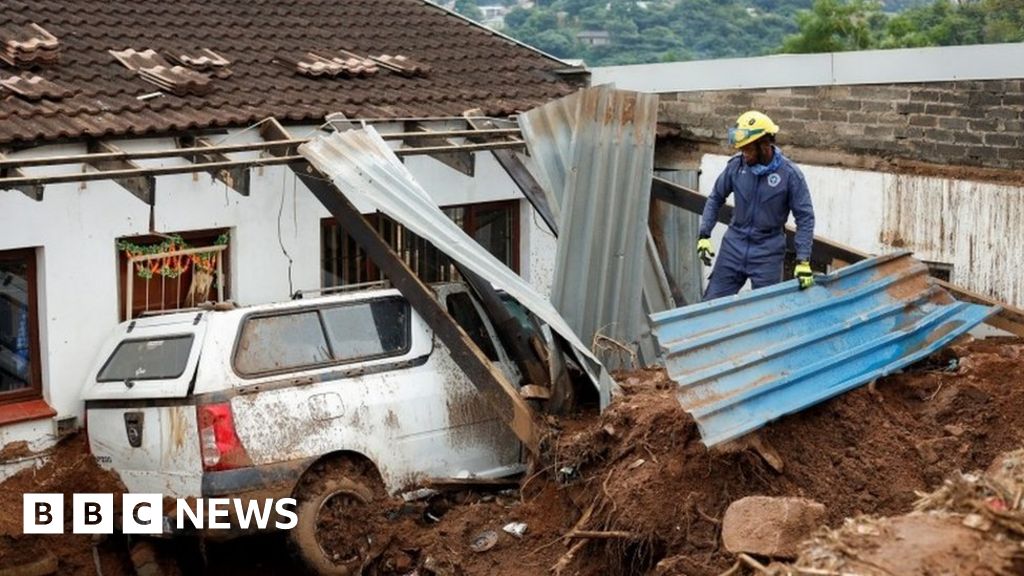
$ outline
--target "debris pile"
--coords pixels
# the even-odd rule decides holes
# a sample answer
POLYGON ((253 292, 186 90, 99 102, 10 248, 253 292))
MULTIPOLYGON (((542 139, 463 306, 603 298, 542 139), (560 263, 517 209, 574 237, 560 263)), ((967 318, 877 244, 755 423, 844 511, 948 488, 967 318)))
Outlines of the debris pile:
POLYGON ((100 468, 88 452, 84 433, 59 443, 42 466, 23 469, 0 484, 0 568, 10 568, 13 574, 45 574, 49 568, 62 575, 93 575, 101 571, 104 576, 131 574, 131 568, 126 563, 127 555, 120 543, 112 539, 101 541, 86 534, 72 534, 72 516, 68 511, 64 517, 64 535, 23 535, 22 494, 27 493, 61 493, 65 495, 64 511, 72 510, 72 493, 114 493, 115 509, 119 506, 124 487, 114 474, 100 468))
POLYGON ((948 572, 951 567, 964 574, 1024 574, 1024 449, 999 456, 986 473, 955 473, 933 492, 921 495, 911 514, 888 518, 861 517, 847 520, 838 530, 826 530, 807 543, 795 567, 782 573, 798 573, 809 568, 837 573, 848 572, 867 575, 897 573, 913 576, 948 572))
MULTIPOLYGON (((381 575, 443 575, 602 574, 717 575, 733 567, 737 557, 722 544, 722 523, 728 505, 747 496, 801 497, 823 503, 826 526, 843 526, 847 518, 906 513, 920 496, 958 470, 985 468, 999 454, 1024 445, 1024 389, 1012 381, 1024 364, 1023 345, 1015 339, 958 346, 912 370, 842 396, 766 427, 759 443, 709 450, 702 444, 695 425, 675 400, 675 386, 661 370, 619 374, 623 392, 602 415, 585 415, 559 421, 559 437, 553 442, 554 465, 526 476, 519 491, 441 494, 426 502, 393 505, 373 568, 381 575), (502 530, 511 522, 527 525, 520 537, 502 530), (773 454, 780 460, 774 467, 764 457, 773 454)), ((878 528, 883 533, 895 533, 910 526, 904 519, 878 528)), ((1000 498, 1010 506, 1016 496, 1003 489, 1000 498)), ((923 524, 937 530, 933 512, 923 524)), ((978 530, 963 526, 974 539, 978 530)))
MULTIPOLYGON (((890 546, 903 534, 918 548, 922 569, 963 561, 957 551, 983 551, 984 558, 971 565, 994 574, 1021 574, 1018 561, 1024 480, 1024 389, 1015 380, 1024 366, 1024 341, 999 338, 955 346, 910 369, 766 426, 757 442, 706 449, 694 423, 675 400, 676 386, 662 370, 619 373, 623 391, 603 414, 588 413, 552 421, 558 433, 551 441, 551 464, 527 472, 516 489, 497 483, 488 491, 447 488, 422 501, 383 500, 364 521, 375 530, 372 560, 363 573, 379 576, 680 575, 758 574, 723 543, 723 526, 729 506, 746 497, 802 498, 823 504, 825 530, 803 546, 795 566, 815 567, 822 575, 842 571, 873 575, 868 569, 841 568, 839 550, 854 551, 860 559, 877 563, 912 558, 906 550, 890 546), (958 474, 988 468, 985 474, 958 474)), ((49 465, 22 472, 0 485, 0 566, 19 554, 42 554, 44 546, 59 555, 60 574, 93 574, 92 540, 87 536, 19 537, 22 491, 119 491, 90 460, 80 439, 62 445, 49 465)), ((211 574, 291 574, 299 563, 288 560, 283 537, 253 543, 208 544, 211 574)), ((104 576, 131 571, 124 544, 114 550, 109 540, 97 549, 104 576)), ((350 520, 323 524, 324 542, 351 532, 350 520)), ((746 557, 782 575, 791 568, 754 553, 746 557)))

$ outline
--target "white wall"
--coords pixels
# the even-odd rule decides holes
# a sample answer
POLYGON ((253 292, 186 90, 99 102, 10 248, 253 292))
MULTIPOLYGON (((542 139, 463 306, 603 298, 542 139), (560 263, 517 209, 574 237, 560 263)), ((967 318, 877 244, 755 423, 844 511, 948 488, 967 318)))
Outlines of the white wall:
POLYGON ((1019 78, 1024 77, 1024 43, 997 44, 881 50, 832 53, 775 55, 771 56, 602 67, 591 68, 591 85, 614 83, 618 88, 648 92, 670 92, 838 85, 906 83, 1019 78))
MULTIPOLYGON (((44 397, 60 417, 81 414, 80 390, 96 359, 97 348, 118 322, 117 238, 149 233, 150 207, 110 181, 47 186, 43 202, 37 202, 17 191, 0 191, 0 250, 36 247, 39 263, 40 340, 44 397)), ((225 227, 231 230, 231 297, 242 306, 286 299, 296 290, 317 288, 320 284, 320 220, 330 215, 286 167, 251 169, 251 194, 246 198, 204 174, 158 176, 152 217, 156 231, 165 233, 225 227), (292 259, 290 284, 288 256, 292 259)), ((490 153, 478 153, 474 178, 462 174, 429 157, 409 157, 405 164, 440 205, 520 199, 521 258, 523 273, 539 289, 550 285, 550 267, 546 262, 554 252, 554 240, 535 225, 532 209, 490 153)), ((43 449, 51 439, 52 422, 0 427, 0 443, 27 439, 35 450, 43 449)), ((67 145, 34 149, 10 156, 21 157, 84 153, 84 147, 67 145)), ((129 151, 166 148, 174 143, 164 138, 115 143, 129 151)), ((227 142, 241 143, 258 139, 254 131, 234 132, 227 142)), ((182 164, 181 158, 140 161, 145 167, 182 164)), ((25 169, 29 174, 54 173, 58 168, 25 169)), ((76 166, 60 169, 74 171, 82 169, 76 166)))
MULTIPOLYGON (((817 234, 867 252, 878 254, 900 249, 910 250, 921 260, 953 265, 951 281, 966 289, 989 295, 1016 306, 1024 306, 1024 252, 1018 248, 1024 243, 1024 188, 966 181, 815 166, 799 165, 807 180, 815 208, 817 234)), ((724 167, 728 156, 704 155, 701 164, 700 192, 709 195, 715 179, 724 167)), ((726 226, 718 225, 712 238, 717 247, 726 226)))

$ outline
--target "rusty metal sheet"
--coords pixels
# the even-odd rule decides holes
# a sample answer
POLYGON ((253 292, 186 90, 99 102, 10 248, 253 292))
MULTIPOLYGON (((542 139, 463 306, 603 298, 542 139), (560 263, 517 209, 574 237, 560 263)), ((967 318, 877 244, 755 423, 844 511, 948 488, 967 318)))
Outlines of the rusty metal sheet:
POLYGON ((580 363, 601 395, 602 407, 609 402, 613 383, 598 360, 594 357, 552 305, 539 294, 523 279, 489 253, 444 214, 371 125, 364 129, 319 136, 299 147, 299 151, 317 169, 332 179, 336 187, 359 204, 372 206, 404 225, 417 235, 428 240, 445 254, 511 295, 572 345, 580 363))
POLYGON ((698 422, 704 443, 710 446, 742 436, 782 416, 796 412, 898 370, 933 353, 998 311, 996 307, 986 307, 957 301, 928 277, 928 268, 905 252, 865 260, 817 279, 815 287, 801 291, 796 280, 654 315, 650 318, 670 376, 678 385, 678 401, 698 422))
POLYGON ((949 281, 973 292, 985 293, 1016 306, 1024 306, 1024 259, 1020 251, 1021 240, 1024 236, 1024 191, 1021 187, 961 180, 949 180, 906 175, 885 175, 884 182, 880 243, 914 251, 923 261, 948 263, 951 267, 949 281))
POLYGON ((544 186, 548 186, 559 216, 559 233, 552 301, 584 342, 610 338, 635 350, 644 333, 642 293, 646 293, 649 304, 666 300, 667 290, 660 264, 647 244, 653 245, 647 226, 657 113, 657 96, 600 86, 582 91, 522 115, 520 119, 524 136, 544 186))

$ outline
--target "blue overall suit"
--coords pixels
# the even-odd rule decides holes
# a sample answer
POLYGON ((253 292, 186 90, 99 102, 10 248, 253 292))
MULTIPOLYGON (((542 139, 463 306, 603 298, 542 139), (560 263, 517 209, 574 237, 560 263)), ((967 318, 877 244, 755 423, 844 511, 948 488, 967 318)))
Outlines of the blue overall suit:
POLYGON ((701 237, 709 237, 718 217, 718 213, 730 193, 735 193, 735 212, 725 235, 704 296, 705 301, 737 293, 749 277, 754 289, 781 282, 786 248, 785 224, 791 211, 796 221, 795 249, 798 261, 809 260, 813 243, 814 213, 811 199, 803 173, 774 146, 773 160, 766 165, 747 166, 741 153, 733 156, 717 180, 704 208, 700 228, 701 237))

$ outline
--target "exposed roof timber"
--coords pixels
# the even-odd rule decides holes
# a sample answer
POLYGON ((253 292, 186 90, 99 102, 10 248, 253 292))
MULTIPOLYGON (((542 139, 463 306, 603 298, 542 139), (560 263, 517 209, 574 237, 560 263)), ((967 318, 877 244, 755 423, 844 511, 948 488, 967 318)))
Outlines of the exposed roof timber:
MULTIPOLYGON (((85 162, 101 173, 106 173, 112 171, 139 171, 135 174, 119 176, 110 178, 144 202, 150 205, 154 205, 155 197, 155 176, 145 174, 143 168, 131 160, 114 158, 101 160, 91 159, 85 162)), ((124 152, 114 145, 104 141, 88 141, 87 146, 87 152, 97 154, 107 154, 124 152)))
MULTIPOLYGON (((454 146, 453 142, 442 135, 434 135, 430 129, 421 123, 413 121, 405 123, 405 133, 415 135, 406 137, 402 140, 408 145, 413 147, 454 146), (428 134, 420 137, 419 133, 428 134)), ((433 158, 455 170, 468 176, 473 177, 475 173, 475 157, 473 153, 456 151, 429 155, 433 158)))
MULTIPOLYGON (((500 149, 491 151, 495 158, 521 191, 548 226, 554 235, 558 236, 558 224, 547 201, 544 190, 513 150, 507 149, 500 149)), ((469 137, 470 141, 476 142, 489 138, 497 126, 492 120, 482 116, 479 110, 469 110, 464 113, 467 124, 479 133, 469 137)))
MULTIPOLYGON (((980 304, 1002 307, 998 313, 987 318, 985 322, 994 327, 1024 337, 1024 311, 1011 305, 951 284, 936 278, 938 284, 961 300, 980 304)), ((701 214, 706 197, 696 191, 661 178, 655 177, 652 181, 652 194, 654 198, 659 199, 696 214, 701 214)), ((815 235, 814 239, 812 259, 827 262, 835 260, 850 264, 869 258, 870 254, 823 237, 815 235)), ((731 221, 733 208, 725 204, 719 212, 718 221, 727 224, 731 221)), ((791 226, 787 226, 786 233, 789 238, 795 234, 791 226)))
MULTIPOLYGON (((228 168, 212 169, 208 171, 214 178, 223 183, 243 196, 250 196, 250 173, 248 168, 240 167, 228 168)), ((212 151, 208 153, 197 153, 189 158, 193 163, 229 162, 230 158, 220 152, 212 151)), ((187 148, 216 148, 208 139, 202 137, 194 138, 185 137, 177 139, 180 147, 187 148)))
MULTIPOLYGON (((174 157, 186 157, 198 154, 218 153, 222 154, 247 151, 261 151, 287 146, 293 148, 308 141, 308 139, 270 139, 264 138, 265 142, 209 146, 197 146, 186 148, 173 148, 159 150, 128 152, 119 149, 114 152, 31 158, 0 158, 0 169, 69 164, 103 160, 135 160, 174 157)), ((432 133, 432 136, 445 137, 463 137, 480 134, 492 135, 497 134, 516 136, 521 133, 515 128, 479 131, 467 130, 456 130, 432 133)), ((420 136, 420 134, 403 132, 381 135, 386 140, 401 140, 411 136, 420 136)), ((514 139, 511 143, 516 144, 514 139)))
MULTIPOLYGON (((543 425, 530 404, 518 394, 518 390, 483 353, 437 299, 434 293, 394 251, 330 178, 307 160, 301 168, 295 162, 291 166, 297 176, 351 236, 426 322, 438 337, 452 352, 452 358, 468 377, 469 381, 478 389, 483 400, 519 439, 533 455, 540 456, 543 425)), ((287 131, 275 120, 269 120, 261 128, 262 133, 283 140, 288 137, 287 131)))
MULTIPOLYGON (((29 176, 0 178, 0 189, 7 189, 26 184, 50 184, 74 182, 85 182, 141 176, 148 177, 199 172, 225 168, 243 168, 301 163, 305 161, 302 156, 293 154, 248 160, 236 160, 150 168, 117 169, 98 172, 41 176, 29 176)), ((410 148, 400 149, 394 152, 399 156, 424 155, 456 151, 484 151, 507 148, 516 148, 524 145, 521 141, 469 144, 441 147, 410 148)), ((275 141, 270 150, 284 149, 293 151, 297 145, 294 140, 275 141)))
MULTIPOLYGON (((40 184, 21 184, 8 187, 11 189, 17 190, 36 201, 42 201, 43 197, 43 186, 40 184)), ((6 168, 0 167, 0 179, 11 178, 24 178, 28 176, 18 167, 6 168)), ((4 155, 0 153, 0 161, 6 159, 4 155)))

